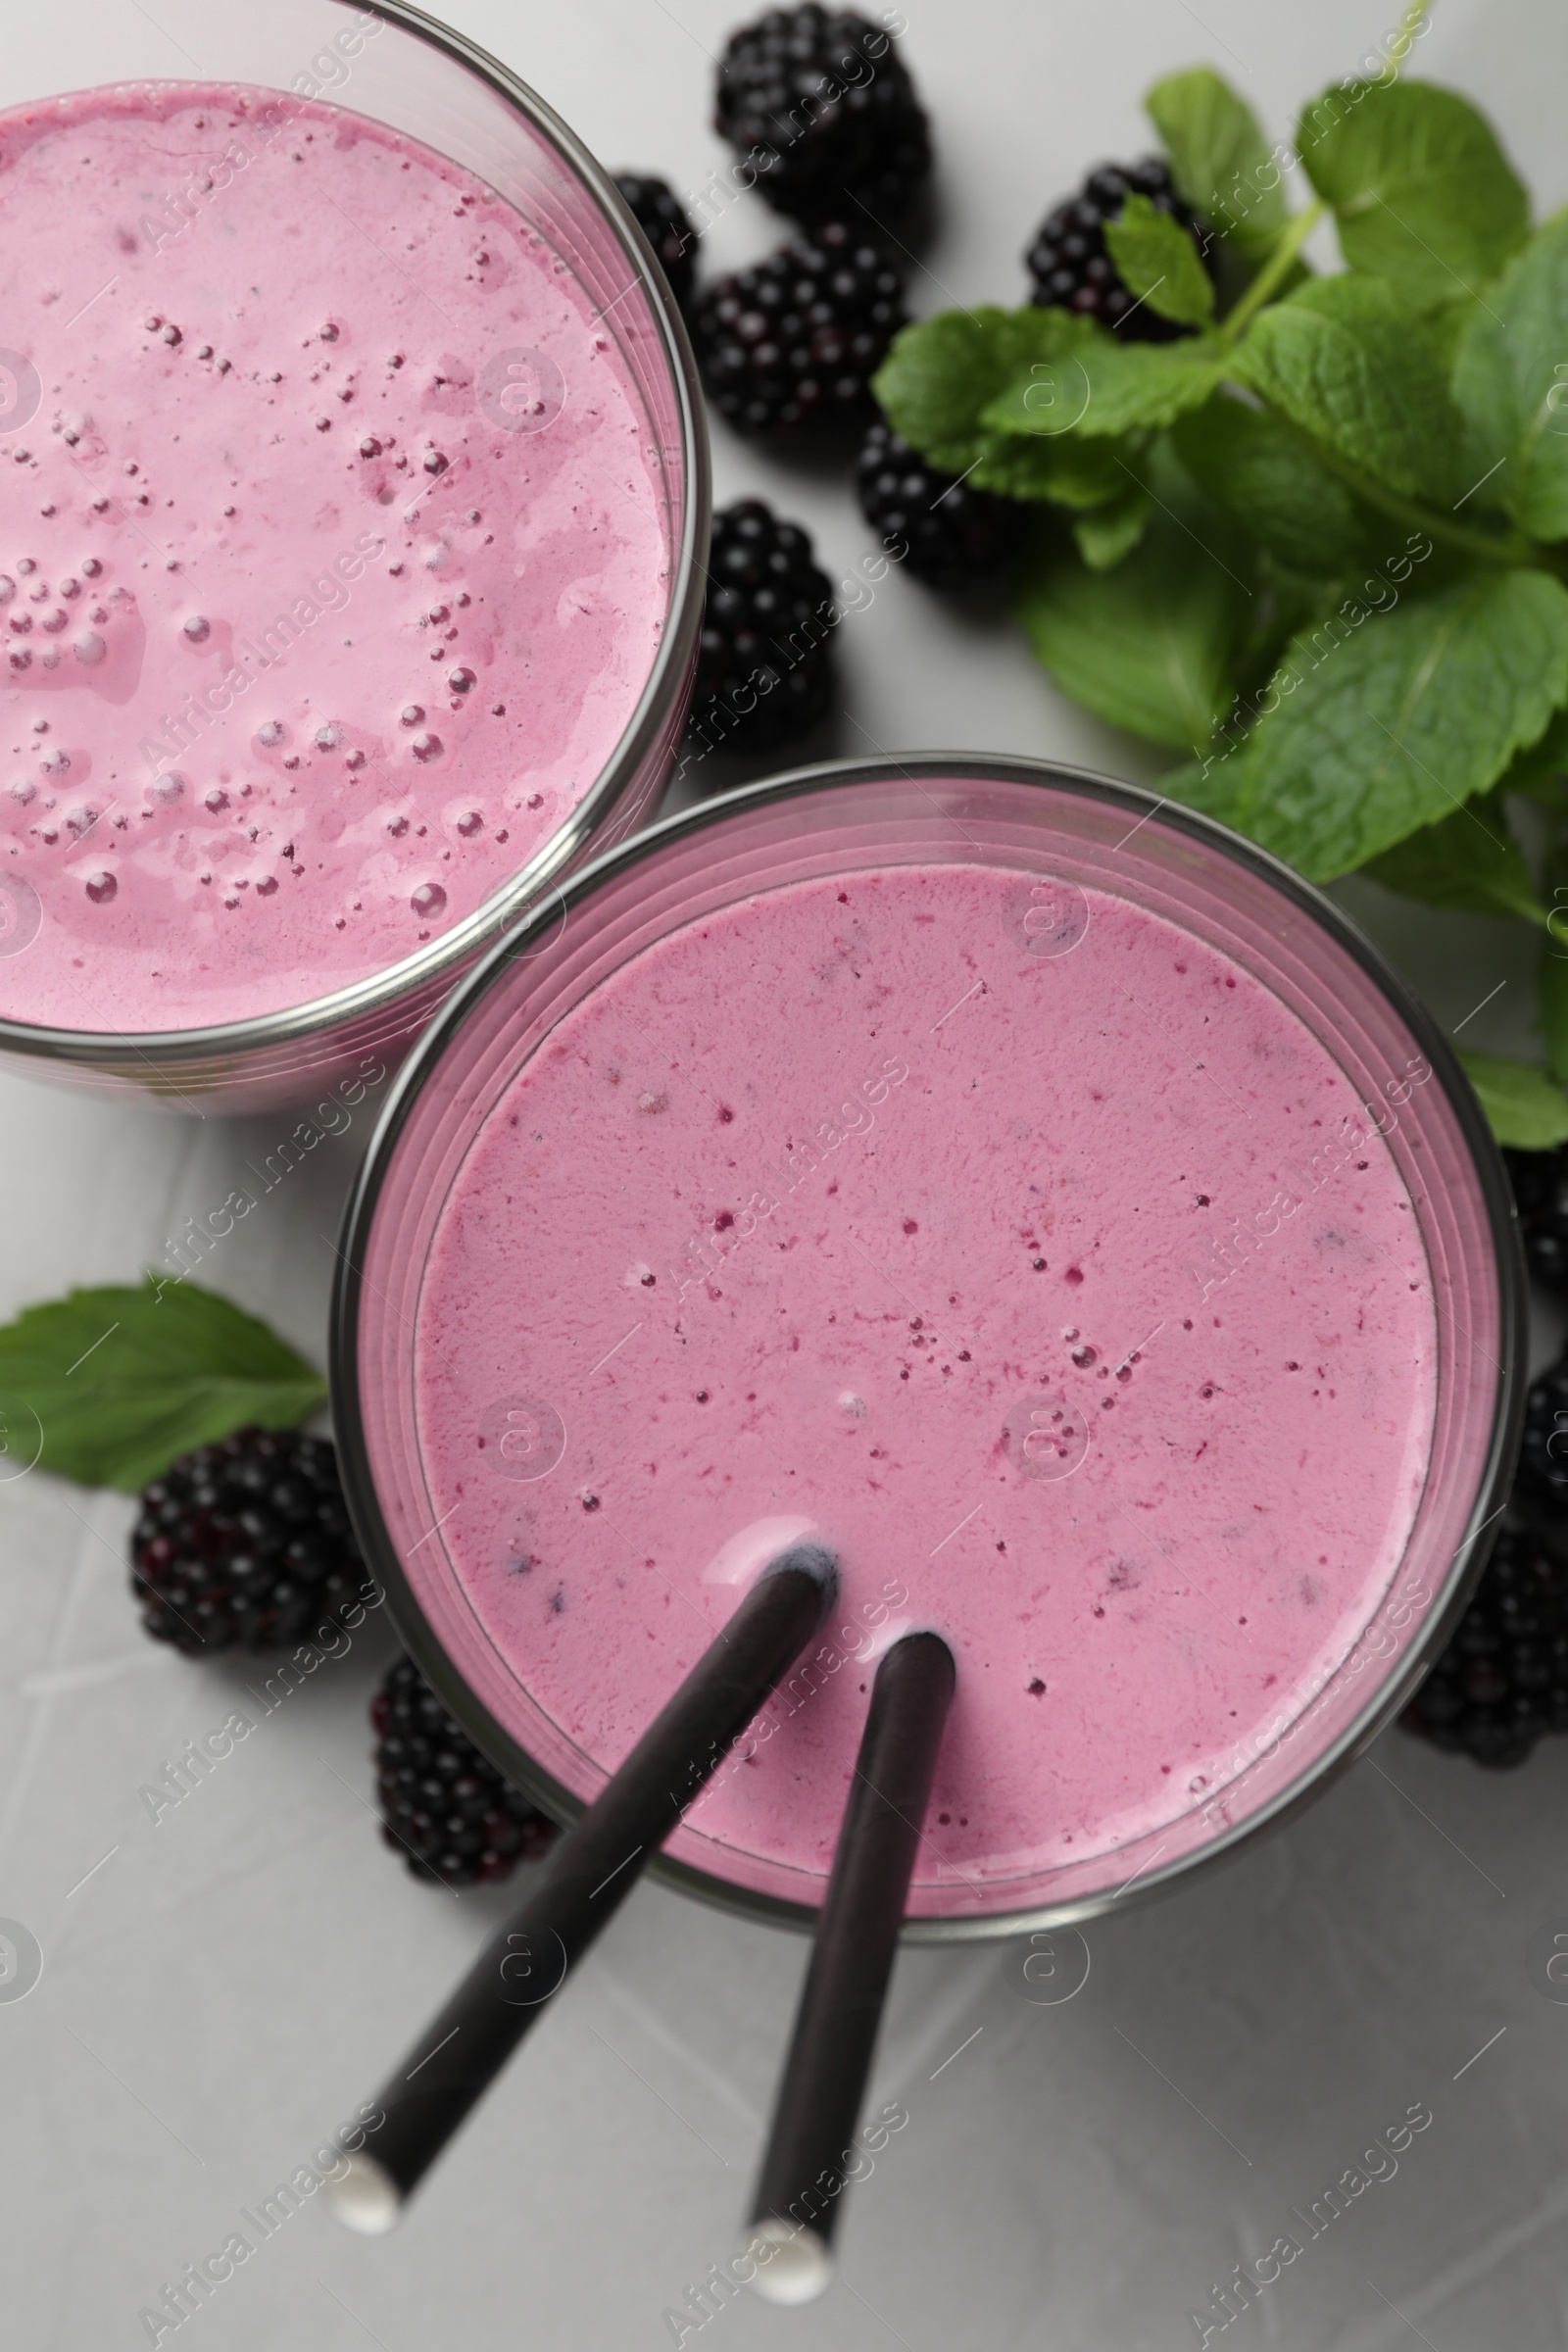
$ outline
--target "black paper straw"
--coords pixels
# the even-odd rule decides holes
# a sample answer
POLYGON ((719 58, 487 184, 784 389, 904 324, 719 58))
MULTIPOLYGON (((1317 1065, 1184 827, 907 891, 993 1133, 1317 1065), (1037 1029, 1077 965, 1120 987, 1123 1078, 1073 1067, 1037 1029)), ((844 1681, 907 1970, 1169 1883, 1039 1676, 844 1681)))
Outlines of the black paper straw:
POLYGON ((392 2227, 405 2200, 499 2072, 512 2051, 630 1891, 644 1868, 822 1621, 836 1591, 836 1564, 828 1551, 802 1544, 782 1554, 763 1572, 691 1673, 573 1829, 564 1838, 540 1884, 487 1945, 448 2004, 379 2093, 373 2142, 348 2158, 348 2172, 328 2183, 328 2202, 346 2226, 373 2235, 392 2227))
POLYGON ((953 1652, 937 1634, 906 1635, 888 1649, 878 1669, 822 1911, 786 2059, 746 2242, 753 2269, 748 2281, 762 2298, 776 2303, 805 2303, 823 2291, 832 2274, 831 2246, 848 2181, 858 2168, 854 2142, 891 1977, 912 1870, 956 1679, 953 1652))

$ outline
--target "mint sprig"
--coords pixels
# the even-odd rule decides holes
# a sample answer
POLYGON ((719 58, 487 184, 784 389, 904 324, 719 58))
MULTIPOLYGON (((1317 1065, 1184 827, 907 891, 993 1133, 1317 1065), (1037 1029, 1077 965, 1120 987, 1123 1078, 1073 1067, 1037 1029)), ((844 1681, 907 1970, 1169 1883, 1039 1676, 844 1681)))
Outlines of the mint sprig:
POLYGON ((1105 719, 1190 757, 1164 787, 1245 831, 1320 881, 1363 867, 1382 885, 1428 904, 1528 922, 1542 939, 1542 1012, 1549 1068, 1471 1058, 1501 1140, 1522 1145, 1568 1123, 1568 211, 1531 233, 1529 197, 1490 123, 1460 93, 1399 78, 1334 85, 1301 110, 1292 152, 1277 147, 1219 74, 1200 67, 1159 82, 1147 101, 1181 194, 1217 232, 1206 270, 1187 234, 1144 200, 1130 198, 1106 241, 1134 295, 1194 331, 1168 344, 1129 342, 1084 318, 1049 310, 954 312, 905 329, 875 382, 890 422, 932 462, 1040 510, 1020 571, 1018 612, 1036 655, 1067 693, 1105 719), (1345 269, 1312 275, 1303 255, 1332 220, 1345 269), (1314 200, 1291 212, 1281 160, 1302 166, 1314 200), (1530 823, 1515 825, 1509 803, 1531 804, 1530 823))
POLYGON ((181 1454, 253 1424, 276 1430, 302 1422, 326 1401, 326 1382, 266 1325, 222 1298, 190 1282, 149 1282, 144 1285, 78 1289, 62 1298, 29 1308, 0 1331, 0 1413, 9 1449, 79 1483, 135 1492, 181 1454))

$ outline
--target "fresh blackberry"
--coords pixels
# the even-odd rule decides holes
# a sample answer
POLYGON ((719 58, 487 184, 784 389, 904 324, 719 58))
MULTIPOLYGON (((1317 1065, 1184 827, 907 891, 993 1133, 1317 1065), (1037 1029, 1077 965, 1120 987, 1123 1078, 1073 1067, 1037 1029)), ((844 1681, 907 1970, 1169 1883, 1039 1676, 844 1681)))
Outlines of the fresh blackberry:
POLYGON ((688 216, 667 181, 654 174, 616 174, 614 183, 654 250, 678 304, 683 306, 691 294, 695 276, 696 233, 688 216))
POLYGON ((719 63, 714 126, 758 175, 755 183, 775 208, 802 220, 840 215, 858 198, 875 215, 904 211, 930 174, 931 149, 928 122, 892 35, 856 13, 808 5, 770 12, 733 34, 719 63))
POLYGON ((363 1560, 346 1508, 331 1442, 298 1433, 248 1428, 182 1457, 144 1490, 131 1543, 132 1583, 148 1634, 197 1657, 236 1646, 259 1651, 292 1647, 340 1619, 344 1608, 372 1599, 377 1589, 363 1560))
POLYGON ((934 468, 882 419, 870 426, 858 463, 857 487, 861 511, 888 550, 896 554, 901 541, 907 552, 897 558, 910 573, 941 589, 956 589, 993 573, 1004 564, 1017 544, 1024 516, 1017 503, 975 489, 958 478, 934 468))
POLYGON ((834 695, 832 584, 814 562, 811 538, 801 526, 778 518, 762 501, 749 498, 714 514, 709 587, 688 734, 707 749, 762 750, 800 735, 826 713, 834 695))
POLYGON ((1544 1734, 1568 1732, 1568 1561, 1534 1532, 1506 1524, 1498 1535, 1490 1563, 1454 1636, 1401 1718, 1404 1727, 1445 1749, 1466 1753, 1479 1764, 1496 1769, 1522 1764, 1544 1734))
POLYGON ((508 1876, 518 1861, 537 1859, 555 1838, 555 1826, 505 1780, 457 1724, 412 1659, 403 1656, 388 1671, 369 1710, 373 1731, 384 1841, 404 1856, 413 1875, 456 1886, 494 1883, 508 1876))
POLYGON ((1525 1423, 1517 1485, 1521 1498, 1552 1506, 1555 1512, 1568 1516, 1568 1355, 1564 1355, 1541 1374, 1528 1390, 1525 1423))
POLYGON ((1549 1151, 1506 1151, 1504 1154, 1514 1195, 1530 1275, 1545 1288, 1560 1293, 1568 1290, 1568 1148, 1549 1151))
POLYGON ((1033 281, 1032 301, 1038 306, 1061 308, 1091 318, 1111 328, 1125 327, 1125 339, 1164 343, 1194 330, 1158 316, 1147 300, 1138 301, 1121 278, 1105 245, 1104 224, 1119 218, 1129 192, 1143 193, 1189 231, 1212 275, 1204 224, 1175 192, 1167 164, 1152 156, 1131 167, 1102 166, 1088 175, 1079 193, 1058 205, 1043 221, 1025 259, 1033 281))
POLYGON ((879 246, 840 220, 794 238, 755 267, 717 279, 698 298, 693 315, 693 336, 705 386, 716 410, 743 433, 781 435, 818 424, 859 425, 872 411, 869 381, 906 317, 900 275, 879 246))

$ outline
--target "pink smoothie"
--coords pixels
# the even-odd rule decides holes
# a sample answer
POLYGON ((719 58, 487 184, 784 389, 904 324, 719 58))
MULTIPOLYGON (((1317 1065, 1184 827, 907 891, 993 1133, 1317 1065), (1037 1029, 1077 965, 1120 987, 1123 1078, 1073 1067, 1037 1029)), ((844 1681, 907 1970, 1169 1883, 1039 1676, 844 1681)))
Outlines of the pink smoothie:
POLYGON ((1362 1631, 1401 1560, 1432 1445, 1437 1352, 1433 1285, 1405 1185, 1337 1062, 1281 1001, 1214 949, 1120 898, 1032 895, 1027 874, 937 863, 788 885, 678 931, 625 965, 557 1025, 483 1125, 449 1198, 423 1283, 416 1347, 419 1439, 438 1536, 484 1629, 533 1699, 597 1765, 612 1767, 725 1619, 757 1566, 808 1529, 838 1552, 844 1588, 822 1649, 690 1815, 693 1830, 794 1871, 816 1900, 863 1721, 871 1656, 904 1629, 935 1626, 955 1646, 959 1678, 916 1883, 965 1882, 995 1903, 1008 1881, 1109 1852, 1204 1804, 1306 1704, 1362 1631))
POLYGON ((613 339, 583 289, 522 217, 458 167, 362 117, 256 90, 178 83, 96 91, 0 116, 0 335, 18 350, 0 353, 0 1015, 81 1031, 201 1028, 314 1001, 397 963, 478 908, 562 825, 608 762, 648 680, 666 609, 668 558, 651 431, 613 339))

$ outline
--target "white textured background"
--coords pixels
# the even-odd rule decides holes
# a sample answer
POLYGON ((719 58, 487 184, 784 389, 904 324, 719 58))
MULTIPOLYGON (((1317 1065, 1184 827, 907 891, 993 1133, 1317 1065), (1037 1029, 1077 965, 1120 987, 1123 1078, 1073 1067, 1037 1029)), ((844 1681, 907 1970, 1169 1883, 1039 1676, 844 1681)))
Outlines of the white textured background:
MULTIPOLYGON (((912 2118, 850 2204, 841 2283, 808 2313, 732 2305, 702 2331, 706 2349, 1132 2352, 1197 2342, 1185 2314, 1238 2259, 1254 2257, 1411 2102, 1430 2104, 1434 2124, 1222 2340, 1345 2352, 1425 2343, 1436 2352, 1568 2345, 1568 2012, 1532 1988, 1525 1952, 1535 1930, 1568 1912, 1568 1742, 1546 1745, 1521 1775, 1490 1779, 1393 1735, 1298 1825, 1194 1890, 1091 1931, 1093 1976, 1068 2006, 1032 2008, 1008 1986, 1005 1949, 905 1956, 878 2079, 912 2118)), ((366 1703, 390 1638, 369 1631, 155 1830, 136 1795, 179 1743, 223 1720, 243 1670, 188 1665, 143 1641, 122 1564, 130 1506, 37 1475, 0 1489, 0 1913, 27 1922, 46 1953, 37 1990, 0 2012, 0 2301, 6 2342, 32 2352, 103 2352, 147 2341, 136 2315, 370 2093, 505 1905, 415 1886, 374 1834, 366 1703)), ((352 2240, 308 2205, 178 2334, 205 2350, 632 2352, 673 2340, 662 2313, 729 2247, 747 2191, 805 1946, 643 1886, 390 2240, 352 2240)), ((1202 60, 1226 69, 1282 135, 1302 96, 1350 69, 1385 26, 1371 0, 908 0, 910 60, 937 122, 944 220, 913 306, 1022 296, 1020 251, 1039 216, 1096 161, 1146 146, 1138 94, 1158 73, 1202 60)), ((75 1099, 0 1078, 0 1314, 81 1282, 133 1279, 184 1217, 219 1203, 276 1124, 196 1126, 75 1099)), ((448 0, 448 14, 540 88, 612 168, 650 167, 692 189, 725 155, 708 125, 711 60, 735 17, 731 0, 579 0, 550 7, 448 0)), ((1062 702, 1006 627, 962 622, 896 575, 840 633, 849 710, 831 750, 956 745, 1056 756, 1146 779, 1152 759, 1062 702)), ((1553 0, 1443 0, 1417 68, 1481 98, 1547 210, 1568 196, 1568 18, 1553 0)), ((333 1231, 368 1113, 224 1243, 209 1277, 321 1359, 333 1231)), ((1510 979, 1469 1037, 1518 1047, 1524 968, 1507 926, 1425 915, 1352 884, 1347 893, 1451 1022, 1510 979)), ((760 488, 812 527, 831 569, 870 550, 843 481, 761 457, 717 434, 719 497, 760 488)), ((713 231, 709 267, 753 257, 779 232, 755 197, 713 231)), ((17 0, 0 53, 0 103, 36 94, 17 0)))

